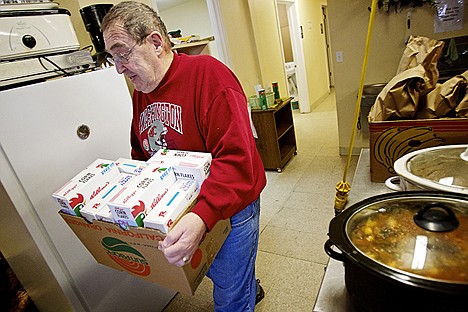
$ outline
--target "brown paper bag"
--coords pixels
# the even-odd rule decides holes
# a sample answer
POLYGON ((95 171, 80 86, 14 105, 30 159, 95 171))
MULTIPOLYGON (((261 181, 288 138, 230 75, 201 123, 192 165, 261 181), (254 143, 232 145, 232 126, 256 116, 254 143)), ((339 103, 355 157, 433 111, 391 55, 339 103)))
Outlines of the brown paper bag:
POLYGON ((397 75, 384 87, 377 97, 375 102, 371 108, 368 117, 369 122, 390 120, 399 119, 413 119, 416 113, 420 96, 427 92, 425 81, 427 78, 425 75, 425 68, 421 65, 417 65, 416 67, 408 69, 405 71, 397 75))
POLYGON ((427 77, 426 82, 428 91, 429 90, 435 87, 439 77, 439 72, 437 67, 437 63, 441 55, 444 44, 444 41, 440 41, 420 36, 410 36, 409 40, 404 51, 397 70, 397 74, 404 72, 408 69, 416 67, 417 65, 421 65, 425 68, 427 77))
POLYGON ((463 118, 468 118, 468 94, 465 94, 465 96, 455 109, 456 117, 463 118))
POLYGON ((436 88, 428 93, 423 97, 421 99, 416 116, 417 119, 426 119, 446 117, 455 117, 455 108, 466 93, 467 79, 459 74, 441 84, 437 84, 436 88))
MULTIPOLYGON (((463 118, 468 118, 468 85, 466 90, 465 88, 465 93, 462 99, 458 105, 456 106, 455 111, 456 117, 463 118)), ((468 71, 466 71, 460 76, 463 76, 468 82, 468 71)))

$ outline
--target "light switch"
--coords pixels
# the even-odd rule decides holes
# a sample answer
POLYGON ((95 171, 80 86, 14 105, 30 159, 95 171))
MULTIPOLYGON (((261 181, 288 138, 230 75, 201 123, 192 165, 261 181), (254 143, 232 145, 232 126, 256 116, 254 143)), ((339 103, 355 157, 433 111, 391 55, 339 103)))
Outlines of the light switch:
POLYGON ((336 54, 336 62, 343 62, 343 51, 337 51, 336 54))

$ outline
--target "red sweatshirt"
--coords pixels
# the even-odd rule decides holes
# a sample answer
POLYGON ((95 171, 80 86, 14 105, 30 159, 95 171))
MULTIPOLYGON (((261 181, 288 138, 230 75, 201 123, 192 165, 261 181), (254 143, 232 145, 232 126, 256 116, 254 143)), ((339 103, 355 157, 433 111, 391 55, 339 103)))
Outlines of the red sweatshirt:
POLYGON ((135 90, 133 97, 133 117, 131 133, 132 159, 147 160, 159 149, 165 147, 170 149, 205 152, 212 153, 211 173, 202 185, 197 203, 192 211, 202 218, 209 230, 220 220, 233 216, 259 197, 266 184, 265 171, 253 137, 247 107, 246 97, 238 80, 229 68, 211 56, 203 55, 195 56, 175 53, 173 61, 159 86, 153 92, 146 94, 135 90))

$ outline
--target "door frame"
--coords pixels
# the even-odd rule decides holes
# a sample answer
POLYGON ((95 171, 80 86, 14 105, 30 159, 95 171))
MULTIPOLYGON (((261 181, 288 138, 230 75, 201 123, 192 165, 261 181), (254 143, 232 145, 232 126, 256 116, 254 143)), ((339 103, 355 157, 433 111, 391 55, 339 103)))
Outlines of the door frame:
POLYGON ((332 64, 333 64, 333 60, 332 56, 331 47, 330 33, 328 21, 328 14, 327 5, 323 5, 321 6, 322 12, 322 28, 324 36, 326 52, 327 60, 327 67, 329 75, 329 88, 334 87, 334 76, 332 64))
POLYGON ((222 18, 221 10, 220 8, 219 1, 213 0, 206 0, 209 15, 212 28, 213 34, 216 40, 215 41, 218 52, 218 59, 222 62, 229 67, 231 67, 231 62, 229 57, 228 48, 226 44, 227 38, 225 31, 224 22, 222 18))
MULTIPOLYGON (((309 91, 301 35, 301 27, 299 19, 299 13, 297 0, 275 0, 275 4, 280 3, 286 4, 289 23, 290 21, 290 32, 293 56, 296 66, 296 79, 298 87, 299 109, 301 113, 310 113, 310 108, 309 91)), ((213 0, 206 0, 207 5, 214 35, 216 39, 215 41, 218 49, 219 59, 229 67, 231 64, 228 50, 224 24, 222 17, 219 1, 213 0)), ((277 20, 278 26, 279 28, 279 20, 277 20)), ((284 55, 282 55, 283 59, 284 64, 284 55)), ((280 38, 277 39, 281 42, 280 38)))
MULTIPOLYGON (((285 4, 286 6, 288 18, 293 56, 296 67, 296 78, 299 102, 299 109, 301 113, 308 113, 311 111, 310 107, 309 92, 306 69, 305 65, 302 38, 303 30, 300 24, 298 5, 296 0, 275 0, 276 4, 285 4)), ((284 62, 284 53, 283 55, 283 64, 284 62)), ((279 26, 279 19, 278 24, 279 26)))

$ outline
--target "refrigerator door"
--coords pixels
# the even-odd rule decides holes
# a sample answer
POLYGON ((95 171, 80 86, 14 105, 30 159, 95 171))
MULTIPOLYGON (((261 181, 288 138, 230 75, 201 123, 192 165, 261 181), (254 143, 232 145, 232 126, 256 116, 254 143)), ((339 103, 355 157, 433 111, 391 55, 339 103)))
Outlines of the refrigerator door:
MULTIPOLYGON (((117 74, 114 68, 109 68, 0 92, 0 123, 2 127, 0 134, 0 173, 1 181, 18 213, 53 274, 75 311, 161 311, 174 295, 173 291, 98 264, 58 214, 58 207, 50 195, 97 158, 114 160, 120 157, 130 157, 129 132, 132 113, 131 99, 124 77, 117 74), (89 135, 86 139, 80 135, 83 129, 89 129, 89 135)), ((44 307, 51 311, 60 311, 55 307, 44 307)), ((31 289, 31 296, 34 300, 35 291, 31 289)), ((8 220, 2 217, 0 225, 8 220)), ((31 267, 22 269, 35 270, 31 267)))

